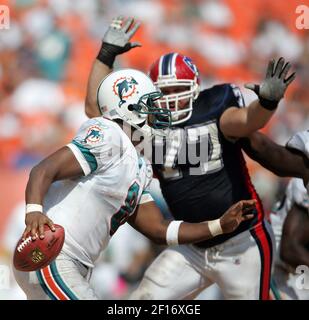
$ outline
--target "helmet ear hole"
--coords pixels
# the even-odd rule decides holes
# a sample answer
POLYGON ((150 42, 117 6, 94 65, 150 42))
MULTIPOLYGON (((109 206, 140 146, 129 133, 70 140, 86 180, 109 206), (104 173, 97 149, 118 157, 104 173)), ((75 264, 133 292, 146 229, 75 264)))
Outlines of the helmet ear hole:
POLYGON ((129 111, 133 111, 134 109, 133 104, 129 104, 131 105, 127 105, 129 106, 127 107, 129 111))

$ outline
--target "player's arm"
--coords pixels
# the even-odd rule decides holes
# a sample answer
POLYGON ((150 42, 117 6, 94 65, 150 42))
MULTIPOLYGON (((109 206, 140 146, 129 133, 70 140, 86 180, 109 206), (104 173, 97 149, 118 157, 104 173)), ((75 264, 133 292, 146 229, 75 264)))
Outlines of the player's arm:
MULTIPOLYGON (((43 160, 31 170, 26 188, 26 203, 28 204, 42 205, 44 197, 46 194, 50 186, 54 181, 82 176, 84 172, 72 151, 67 147, 63 147, 48 157, 43 160)), ((41 238, 44 238, 44 224, 48 224, 54 231, 53 222, 45 215, 39 211, 30 211, 26 216, 25 222, 26 226, 23 236, 24 237, 30 232, 33 239, 34 239, 37 232, 41 238)))
POLYGON ((284 223, 281 242, 280 252, 280 256, 283 261, 295 268, 300 265, 305 265, 309 266, 309 252, 308 248, 309 238, 309 218, 307 209, 300 205, 294 204, 288 214, 284 223))
POLYGON ((182 244, 200 242, 211 238, 221 233, 229 233, 235 230, 241 222, 253 218, 252 210, 255 208, 256 200, 243 200, 235 204, 225 212, 225 214, 219 219, 214 221, 197 223, 191 223, 181 222, 178 231, 178 236, 173 240, 173 235, 177 231, 169 230, 170 236, 167 236, 168 229, 171 224, 178 221, 173 221, 165 220, 161 213, 160 209, 156 205, 154 201, 152 201, 139 205, 135 213, 129 218, 128 222, 137 230, 156 243, 161 244, 182 244), (167 238, 171 238, 170 242, 167 241, 167 238), (218 231, 218 226, 221 231, 218 231))
POLYGON ((101 116, 101 114, 97 104, 97 90, 101 81, 113 70, 107 66, 97 59, 95 59, 92 66, 88 80, 86 97, 85 102, 85 111, 86 115, 90 118, 101 116))
POLYGON ((140 24, 134 22, 133 18, 129 18, 125 23, 123 17, 120 16, 114 19, 104 35, 101 48, 92 66, 88 80, 86 97, 85 102, 85 113, 90 118, 96 117, 101 115, 97 104, 97 90, 100 83, 112 70, 115 58, 118 55, 128 51, 133 48, 141 45, 137 42, 129 42, 137 30, 140 24))
POLYGON ((289 62, 285 63, 284 59, 280 58, 276 64, 274 60, 270 60, 267 70, 266 76, 260 85, 246 84, 245 87, 254 91, 258 96, 258 100, 253 101, 247 108, 243 108, 231 107, 224 111, 220 119, 220 128, 226 138, 235 138, 244 137, 264 127, 270 119, 275 111, 280 100, 282 99, 287 88, 295 78, 295 73, 287 76, 290 66, 289 62))
POLYGON ((265 135, 259 132, 255 132, 248 137, 240 139, 239 142, 249 157, 261 164, 262 166, 271 171, 278 176, 285 177, 285 176, 303 178, 305 186, 309 180, 309 161, 304 154, 299 151, 293 149, 289 149, 274 142, 265 135))

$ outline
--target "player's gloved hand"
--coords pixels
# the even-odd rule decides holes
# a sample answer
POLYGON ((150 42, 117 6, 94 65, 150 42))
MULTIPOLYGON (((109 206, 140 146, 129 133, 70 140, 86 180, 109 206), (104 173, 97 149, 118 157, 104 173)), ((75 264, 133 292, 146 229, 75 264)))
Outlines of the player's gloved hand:
POLYGON ((253 210, 255 210, 256 200, 252 199, 253 200, 243 200, 238 202, 228 209, 220 219, 220 223, 223 233, 229 233, 234 231, 240 224, 242 222, 246 220, 252 219, 254 217, 253 210))
POLYGON ((139 42, 129 42, 130 40, 136 32, 140 25, 140 23, 138 22, 134 24, 134 18, 129 18, 124 24, 124 18, 121 16, 113 19, 108 29, 104 35, 103 40, 102 46, 98 55, 97 58, 99 60, 111 68, 112 68, 116 56, 132 49, 133 48, 142 46, 139 42))
POLYGON ((287 88, 295 78, 295 72, 288 76, 287 75, 291 65, 288 61, 285 64, 285 59, 281 56, 275 65, 275 59, 273 59, 269 62, 265 79, 264 79, 260 85, 254 84, 245 84, 245 87, 254 91, 258 95, 261 106, 269 110, 273 110, 277 107, 279 102, 284 96, 284 94, 287 88))
POLYGON ((53 221, 50 219, 45 215, 40 212, 31 212, 26 214, 25 222, 26 226, 25 230, 22 236, 23 241, 24 240, 30 232, 30 234, 32 238, 32 240, 36 240, 39 234, 40 239, 44 239, 44 225, 47 224, 53 232, 54 231, 56 230, 54 226, 53 221))

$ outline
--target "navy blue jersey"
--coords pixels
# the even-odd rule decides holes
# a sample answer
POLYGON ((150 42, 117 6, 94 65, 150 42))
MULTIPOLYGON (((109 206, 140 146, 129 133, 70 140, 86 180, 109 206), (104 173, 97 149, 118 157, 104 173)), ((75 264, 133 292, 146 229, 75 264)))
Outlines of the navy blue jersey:
POLYGON ((194 104, 191 118, 184 123, 173 127, 171 133, 167 139, 156 139, 154 143, 153 162, 154 173, 159 179, 163 195, 175 219, 193 223, 216 219, 222 216, 227 209, 240 200, 253 199, 258 199, 257 209, 253 220, 243 222, 233 233, 222 235, 195 245, 203 247, 209 247, 223 242, 229 238, 254 226, 264 216, 262 206, 251 182, 241 150, 239 143, 227 140, 219 129, 219 118, 228 107, 244 107, 242 95, 237 87, 229 84, 221 84, 205 90, 200 93, 194 104), (160 164, 159 152, 163 153, 163 159, 160 164))

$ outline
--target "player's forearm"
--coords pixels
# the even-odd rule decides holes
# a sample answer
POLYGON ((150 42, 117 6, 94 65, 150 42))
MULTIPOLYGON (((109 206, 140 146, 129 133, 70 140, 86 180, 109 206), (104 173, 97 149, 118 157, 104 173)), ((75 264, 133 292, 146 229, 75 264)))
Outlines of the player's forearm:
POLYGON ((239 138, 246 137, 250 135, 260 129, 264 127, 270 119, 274 112, 266 109, 261 106, 259 100, 254 100, 248 107, 244 108, 240 108, 232 107, 226 110, 222 115, 220 119, 220 128, 225 137, 230 138, 239 138))
POLYGON ((246 135, 250 134, 264 127, 268 122, 272 116, 274 114, 275 110, 270 111, 261 106, 259 100, 254 100, 256 101, 251 102, 247 108, 242 110, 245 110, 247 114, 246 113, 246 118, 245 125, 247 133, 246 135))
POLYGON ((287 77, 290 66, 290 64, 281 57, 275 65, 274 59, 269 62, 265 78, 259 85, 255 84, 245 84, 245 87, 255 92, 259 99, 254 101, 246 108, 236 108, 236 107, 227 109, 222 115, 220 119, 220 126, 223 133, 227 138, 236 138, 245 137, 265 126, 277 108, 280 101, 284 96, 286 89, 295 78, 295 73, 294 73, 287 77))
POLYGON ((91 70, 88 81, 87 88, 87 92, 85 102, 85 111, 86 115, 90 118, 96 117, 101 115, 97 104, 97 90, 99 85, 103 79, 104 78, 113 70, 100 61, 96 59, 93 64, 91 70))
POLYGON ((208 222, 194 223, 189 223, 175 220, 173 221, 165 220, 162 215, 159 209, 154 202, 151 202, 140 205, 134 215, 129 217, 128 222, 138 231, 154 242, 161 245, 166 245, 170 236, 179 244, 186 244, 198 242, 209 239, 213 237, 208 226, 208 222), (170 228, 173 224, 174 228, 170 228))
POLYGON ((208 222, 203 222, 199 223, 183 223, 180 225, 178 239, 179 244, 191 243, 195 243, 207 240, 213 238, 213 236, 209 228, 208 222))
POLYGON ((290 243, 292 242, 284 244, 281 245, 280 256, 283 261, 294 268, 295 268, 300 265, 305 265, 309 266, 309 254, 308 249, 305 248, 305 247, 298 243, 290 243))
MULTIPOLYGON (((178 233, 178 244, 190 244, 199 242, 207 240, 213 237, 209 229, 207 222, 197 223, 191 223, 181 222, 178 233)), ((161 224, 142 232, 149 239, 157 244, 162 245, 168 245, 167 240, 167 229, 171 221, 163 220, 161 224)))
POLYGON ((256 200, 242 200, 233 205, 218 219, 211 221, 205 221, 198 223, 189 223, 181 221, 169 221, 164 219, 159 208, 156 205, 154 201, 152 201, 139 205, 137 209, 133 215, 129 217, 128 222, 137 230, 156 243, 173 245, 178 244, 186 244, 195 243, 207 240, 220 234, 233 232, 239 225, 243 221, 251 219, 254 217, 252 212, 255 208, 256 200))
POLYGON ((255 132, 247 138, 241 139, 240 142, 242 147, 249 156, 251 158, 259 163, 264 167, 279 176, 300 177, 298 178, 308 179, 308 169, 306 166, 305 159, 301 155, 288 150, 283 146, 277 144, 263 134, 258 132, 255 132))

